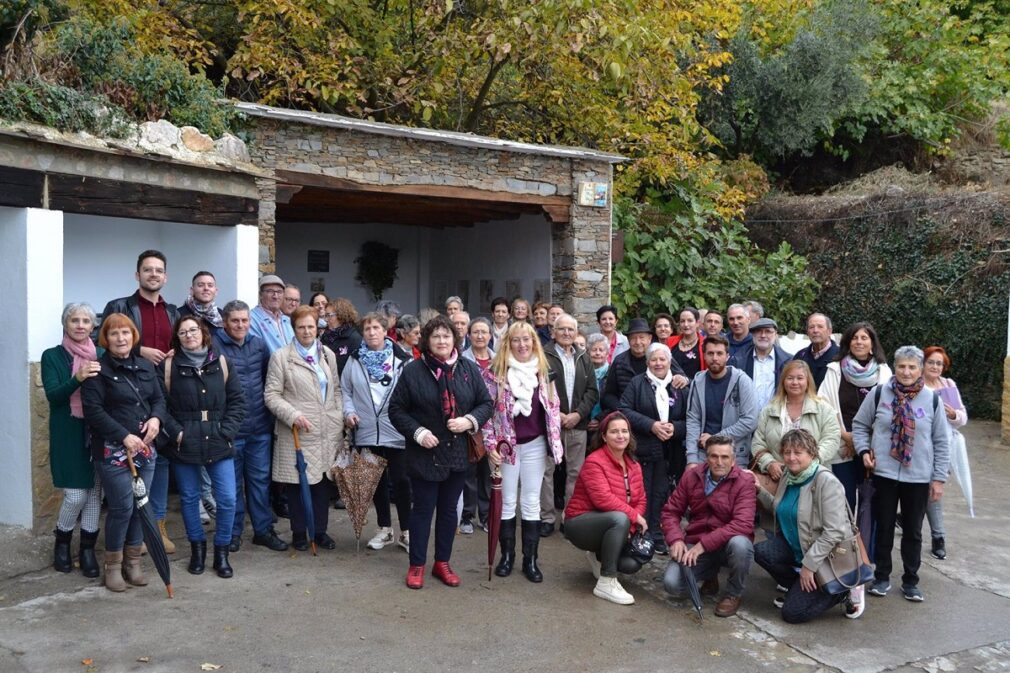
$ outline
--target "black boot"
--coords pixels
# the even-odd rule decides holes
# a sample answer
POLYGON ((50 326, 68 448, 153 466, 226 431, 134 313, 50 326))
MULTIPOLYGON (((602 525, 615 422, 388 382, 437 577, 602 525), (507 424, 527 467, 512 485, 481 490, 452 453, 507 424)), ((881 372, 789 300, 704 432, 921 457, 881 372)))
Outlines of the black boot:
POLYGON ((191 542, 191 559, 188 568, 188 572, 197 575, 202 574, 205 570, 205 564, 207 545, 206 541, 191 542))
POLYGON ((522 535, 523 557, 522 569, 524 574, 528 580, 535 583, 539 583, 543 581, 543 576, 537 564, 538 550, 540 538, 540 521, 532 521, 522 520, 522 535))
POLYGON ((931 554, 936 558, 943 561, 946 557, 945 541, 944 537, 931 537, 931 554))
POLYGON ((495 575, 499 577, 506 577, 510 575, 514 567, 516 539, 516 517, 501 521, 499 533, 499 544, 501 548, 501 558, 494 570, 495 575))
POLYGON ((229 578, 233 576, 233 570, 229 563, 229 545, 214 545, 214 557, 213 566, 216 571, 218 576, 222 578, 229 578))
POLYGON ((58 528, 54 530, 55 539, 53 567, 57 572, 67 573, 71 572, 73 568, 73 564, 70 552, 70 548, 73 531, 62 531, 58 528))
POLYGON ((99 533, 99 531, 89 532, 82 530, 80 536, 80 544, 79 553, 80 567, 83 575, 88 578, 97 578, 100 574, 100 568, 95 553, 95 547, 99 533))

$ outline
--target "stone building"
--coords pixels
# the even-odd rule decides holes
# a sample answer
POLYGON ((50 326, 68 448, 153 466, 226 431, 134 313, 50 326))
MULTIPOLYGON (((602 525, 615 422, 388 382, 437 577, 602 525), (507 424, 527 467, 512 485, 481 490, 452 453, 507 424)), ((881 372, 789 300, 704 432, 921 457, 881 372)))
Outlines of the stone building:
POLYGON ((533 145, 469 135, 372 123, 334 116, 239 104, 250 123, 248 149, 234 136, 215 141, 191 128, 179 129, 166 122, 144 123, 133 136, 119 140, 58 132, 33 125, 0 123, 0 279, 8 321, 0 369, 9 396, 0 409, 0 458, 7 474, 0 495, 0 522, 51 531, 60 499, 51 486, 48 461, 48 405, 40 383, 40 353, 61 341, 60 311, 67 301, 87 301, 100 311, 108 300, 135 292, 135 258, 142 249, 161 249, 169 259, 165 299, 181 305, 195 271, 208 269, 217 275, 220 303, 235 297, 256 304, 259 273, 274 271, 300 286, 305 302, 315 286, 367 309, 373 300, 354 279, 361 243, 376 240, 399 250, 398 279, 384 295, 408 310, 440 305, 449 294, 463 295, 472 313, 481 313, 494 295, 557 300, 589 326, 596 308, 610 299, 612 166, 622 158, 586 149, 533 145))

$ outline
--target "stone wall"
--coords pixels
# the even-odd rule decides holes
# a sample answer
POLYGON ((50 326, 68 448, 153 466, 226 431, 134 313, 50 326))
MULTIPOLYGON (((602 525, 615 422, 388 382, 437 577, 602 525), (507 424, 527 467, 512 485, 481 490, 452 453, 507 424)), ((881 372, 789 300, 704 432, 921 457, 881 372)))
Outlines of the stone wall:
POLYGON ((49 457, 49 406, 41 380, 41 364, 33 361, 30 365, 31 397, 30 401, 31 419, 31 455, 33 507, 33 531, 40 534, 54 529, 62 499, 62 492, 53 488, 49 457))

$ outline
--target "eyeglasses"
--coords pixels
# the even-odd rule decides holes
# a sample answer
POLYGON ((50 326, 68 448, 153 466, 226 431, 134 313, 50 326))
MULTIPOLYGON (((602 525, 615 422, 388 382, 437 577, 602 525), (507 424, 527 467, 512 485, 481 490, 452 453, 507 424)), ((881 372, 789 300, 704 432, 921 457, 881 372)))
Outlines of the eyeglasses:
POLYGON ((337 313, 323 313, 321 317, 328 320, 329 319, 337 317, 337 313))
POLYGON ((263 289, 261 293, 268 295, 273 295, 275 296, 283 294, 283 290, 277 289, 263 289))
POLYGON ((184 338, 196 335, 202 331, 198 328, 194 327, 186 330, 181 330, 177 333, 180 338, 184 338))

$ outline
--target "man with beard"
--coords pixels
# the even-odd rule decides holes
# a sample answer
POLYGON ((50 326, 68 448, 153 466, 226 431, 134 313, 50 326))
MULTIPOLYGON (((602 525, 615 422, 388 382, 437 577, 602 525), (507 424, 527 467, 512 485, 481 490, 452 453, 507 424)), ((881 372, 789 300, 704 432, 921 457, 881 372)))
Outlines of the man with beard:
POLYGON ((782 368, 792 357, 776 344, 777 332, 777 324, 771 318, 759 318, 750 325, 752 343, 739 350, 729 361, 732 366, 741 370, 750 377, 754 385, 756 398, 759 410, 764 408, 774 395, 782 368))

